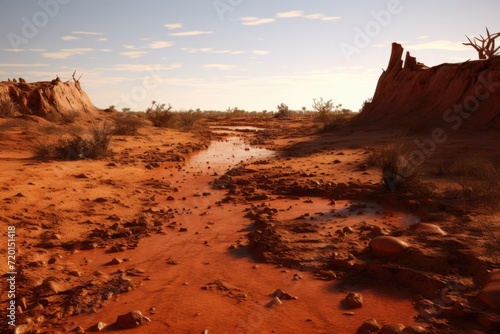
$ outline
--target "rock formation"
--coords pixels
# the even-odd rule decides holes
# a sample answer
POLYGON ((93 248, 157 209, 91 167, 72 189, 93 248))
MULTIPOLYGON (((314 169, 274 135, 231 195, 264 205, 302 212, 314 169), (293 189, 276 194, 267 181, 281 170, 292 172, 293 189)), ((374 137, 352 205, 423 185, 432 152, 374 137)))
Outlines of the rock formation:
POLYGON ((372 102, 367 104, 364 110, 354 120, 355 124, 370 124, 378 127, 389 126, 395 126, 413 129, 418 128, 441 128, 445 131, 454 131, 462 128, 467 129, 500 128, 500 56, 495 56, 489 59, 470 61, 454 64, 445 63, 434 67, 429 68, 419 62, 407 52, 403 67, 403 47, 399 44, 393 42, 391 55, 387 69, 380 76, 372 102))
POLYGON ((81 88, 79 81, 69 82, 63 82, 57 78, 51 81, 28 83, 20 77, 18 82, 16 79, 0 82, 0 104, 12 102, 17 112, 24 115, 34 115, 44 117, 53 113, 61 115, 65 115, 77 112, 80 113, 93 114, 99 111, 90 100, 88 96, 81 88))

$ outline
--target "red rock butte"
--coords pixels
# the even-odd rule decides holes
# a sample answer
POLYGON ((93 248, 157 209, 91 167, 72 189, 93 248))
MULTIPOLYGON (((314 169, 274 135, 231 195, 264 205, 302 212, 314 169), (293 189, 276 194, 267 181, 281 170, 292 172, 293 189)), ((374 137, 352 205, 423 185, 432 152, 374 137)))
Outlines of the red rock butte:
POLYGON ((404 64, 402 58, 404 49, 399 43, 393 43, 391 55, 387 69, 380 76, 372 102, 367 104, 364 111, 354 120, 354 124, 368 124, 379 127, 400 127, 416 129, 441 127, 445 130, 471 129, 500 128, 500 55, 484 60, 477 60, 454 64, 444 63, 430 68, 420 63, 407 52, 404 64))

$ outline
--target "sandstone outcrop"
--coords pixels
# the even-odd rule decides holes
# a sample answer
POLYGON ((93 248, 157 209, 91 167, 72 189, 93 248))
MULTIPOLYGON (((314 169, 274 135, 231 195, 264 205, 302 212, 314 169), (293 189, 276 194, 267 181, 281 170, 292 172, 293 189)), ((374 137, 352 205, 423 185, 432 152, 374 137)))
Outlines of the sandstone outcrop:
POLYGON ((380 77, 372 100, 354 120, 354 124, 367 124, 376 126, 401 127, 413 129, 432 128, 441 128, 447 132, 462 129, 478 129, 491 128, 500 129, 500 60, 500 56, 494 56, 490 59, 469 61, 455 64, 445 63, 430 68, 420 63, 407 52, 404 64, 402 58, 404 48, 399 44, 393 42, 391 56, 387 68, 380 77))
POLYGON ((15 111, 22 115, 33 115, 43 117, 52 114, 63 116, 74 113, 93 114, 98 113, 99 109, 95 107, 88 96, 81 88, 79 81, 73 81, 63 82, 57 78, 51 81, 47 81, 28 83, 20 77, 19 81, 13 80, 4 81, 0 82, 0 104, 10 104, 15 111))

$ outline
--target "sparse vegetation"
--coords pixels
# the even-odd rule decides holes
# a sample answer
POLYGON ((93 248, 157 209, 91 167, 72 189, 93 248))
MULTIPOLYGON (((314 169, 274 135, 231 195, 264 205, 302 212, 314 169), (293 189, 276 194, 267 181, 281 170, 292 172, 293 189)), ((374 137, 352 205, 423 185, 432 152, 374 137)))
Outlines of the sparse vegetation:
POLYGON ((16 107, 14 103, 10 100, 8 100, 0 102, 0 117, 3 118, 7 118, 12 117, 14 116, 16 111, 16 107))
POLYGON ((64 135, 54 142, 45 142, 37 144, 34 150, 34 154, 38 157, 64 159, 69 160, 92 159, 102 159, 110 154, 109 146, 111 139, 111 126, 107 123, 102 123, 98 125, 94 125, 90 131, 90 136, 82 136, 78 134, 69 135, 64 135))
POLYGON ((334 129, 345 124, 348 121, 351 111, 347 109, 341 109, 342 104, 334 105, 332 100, 324 101, 322 97, 319 100, 313 99, 313 103, 312 107, 314 111, 318 113, 317 119, 323 124, 323 130, 329 130, 334 129))
POLYGON ((476 155, 460 158, 453 164, 451 172, 461 188, 460 190, 463 198, 475 205, 479 205, 490 208, 496 211, 500 206, 500 170, 494 162, 484 157, 476 155))
POLYGON ((373 98, 369 97, 371 98, 366 99, 362 104, 361 109, 360 107, 359 113, 361 113, 365 111, 372 102, 373 98))
POLYGON ((202 115, 201 111, 197 111, 189 110, 190 111, 186 111, 175 113, 174 122, 175 128, 181 129, 184 130, 191 130, 195 125, 202 115))
POLYGON ((486 38, 481 35, 479 39, 479 37, 475 37, 471 40, 466 34, 466 38, 468 39, 469 43, 461 43, 467 46, 472 46, 478 53, 479 59, 489 59, 497 55, 500 48, 500 46, 496 47, 495 42, 496 38, 500 37, 500 32, 492 34, 489 31, 486 27, 487 36, 486 38))
POLYGON ((397 191, 411 191, 421 187, 421 176, 419 166, 415 166, 411 163, 410 156, 410 151, 408 147, 402 139, 401 139, 387 145, 372 155, 371 159, 373 164, 381 170, 382 174, 383 183, 386 189, 392 192, 397 191))
POLYGON ((169 127, 172 123, 173 113, 171 112, 172 106, 169 104, 167 108, 165 104, 159 104, 155 101, 152 101, 152 106, 146 110, 146 116, 151 122, 153 126, 158 127, 165 128, 169 127))
POLYGON ((114 134, 119 135, 127 135, 131 136, 137 134, 140 128, 143 128, 146 124, 145 120, 136 114, 128 113, 120 113, 115 119, 114 130, 114 134))
POLYGON ((277 105, 277 113, 273 116, 276 118, 281 118, 279 119, 286 118, 290 118, 294 116, 294 112, 291 110, 289 108, 285 103, 280 103, 282 104, 277 105))

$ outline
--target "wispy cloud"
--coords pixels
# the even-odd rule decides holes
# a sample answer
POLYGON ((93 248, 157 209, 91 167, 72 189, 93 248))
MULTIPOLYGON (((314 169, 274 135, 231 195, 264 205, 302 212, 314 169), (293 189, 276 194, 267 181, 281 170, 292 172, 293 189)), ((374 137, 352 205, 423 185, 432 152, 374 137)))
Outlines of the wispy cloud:
POLYGON ((181 48, 181 50, 190 53, 202 53, 223 54, 232 54, 234 55, 247 53, 247 51, 237 50, 223 49, 225 50, 215 50, 214 48, 208 47, 204 47, 206 48, 181 48))
POLYGON ((68 41, 77 40, 81 38, 74 36, 68 35, 66 36, 62 36, 61 39, 65 41, 68 41))
POLYGON ((32 64, 14 63, 10 63, 4 64, 0 63, 0 67, 46 67, 50 65, 46 64, 38 63, 36 64, 32 64))
POLYGON ((182 28, 184 26, 180 23, 174 23, 172 24, 164 24, 163 26, 170 30, 182 28))
POLYGON ((206 64, 202 66, 202 68, 207 69, 228 70, 236 68, 236 65, 222 64, 206 64))
POLYGON ((73 49, 61 49, 60 51, 52 52, 43 52, 42 51, 41 56, 45 58, 56 59, 67 59, 73 57, 71 56, 79 55, 83 55, 93 51, 95 50, 91 48, 75 48, 73 49))
POLYGON ((422 36, 418 36, 417 39, 426 39, 431 37, 427 35, 420 35, 422 36))
POLYGON ((97 39, 97 42, 103 42, 108 41, 108 38, 101 38, 97 39))
POLYGON ((267 18, 249 17, 240 18, 240 22, 241 20, 243 25, 253 26, 258 25, 271 23, 276 22, 276 19, 274 18, 267 18))
POLYGON ((169 41, 157 41, 150 43, 147 47, 151 49, 157 49, 170 47, 174 45, 176 43, 169 41))
POLYGON ((159 72, 171 70, 183 67, 181 66, 183 65, 176 63, 168 65, 157 65, 154 67, 150 65, 146 64, 118 64, 110 68, 102 68, 98 70, 112 71, 135 72, 159 72))
POLYGON ((252 53, 258 55, 266 55, 270 53, 270 51, 258 50, 253 50, 252 53))
POLYGON ((214 32, 212 31, 199 31, 195 30, 197 31, 188 31, 184 32, 174 33, 168 34, 171 36, 193 36, 200 35, 211 34, 214 32))
POLYGON ((113 52, 113 50, 111 49, 99 49, 99 51, 104 52, 113 52))
POLYGON ((149 52, 146 51, 126 51, 128 52, 123 52, 119 54, 130 58, 133 59, 139 58, 143 56, 149 52))
POLYGON ((406 49, 417 50, 424 50, 428 49, 439 50, 464 51, 465 51, 469 50, 460 42, 454 42, 446 40, 437 40, 433 41, 425 42, 406 46, 406 49))
POLYGON ((82 31, 72 31, 71 34, 88 35, 103 35, 106 33, 102 32, 98 32, 82 31))
POLYGON ((242 25, 248 25, 250 26, 271 23, 275 22, 280 19, 299 18, 303 18, 311 20, 334 21, 342 18, 338 16, 328 16, 322 13, 306 14, 302 11, 296 10, 291 11, 283 12, 278 12, 274 18, 269 18, 247 17, 243 17, 239 19, 242 25))

